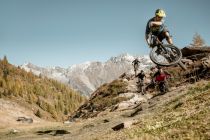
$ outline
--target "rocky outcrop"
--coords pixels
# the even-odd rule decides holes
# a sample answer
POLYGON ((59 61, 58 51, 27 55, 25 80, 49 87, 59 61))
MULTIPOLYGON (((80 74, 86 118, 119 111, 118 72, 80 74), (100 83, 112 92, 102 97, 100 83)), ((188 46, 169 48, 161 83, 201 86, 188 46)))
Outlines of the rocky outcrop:
POLYGON ((183 47, 185 48, 181 49, 183 57, 190 57, 191 55, 191 57, 195 55, 197 56, 201 56, 201 57, 205 55, 206 54, 210 53, 210 47, 183 47))
POLYGON ((22 117, 18 117, 17 121, 24 123, 33 123, 33 119, 32 118, 22 117))
POLYGON ((135 124, 136 122, 137 124, 137 120, 129 120, 131 121, 126 121, 116 125, 116 126, 112 127, 112 128, 114 131, 118 131, 125 128, 128 128, 126 129, 131 128, 131 126, 135 124))

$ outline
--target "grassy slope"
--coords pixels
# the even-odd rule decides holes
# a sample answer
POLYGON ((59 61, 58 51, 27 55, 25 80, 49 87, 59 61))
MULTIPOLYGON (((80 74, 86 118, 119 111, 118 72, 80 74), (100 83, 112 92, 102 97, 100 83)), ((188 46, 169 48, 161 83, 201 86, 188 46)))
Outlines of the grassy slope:
POLYGON ((92 117, 96 117, 98 113, 99 113, 111 107, 124 100, 128 100, 124 97, 119 97, 119 94, 127 91, 127 83, 122 80, 115 80, 111 82, 112 83, 102 85, 102 86, 95 91, 87 102, 80 107, 75 114, 78 114, 75 116, 86 119, 92 117), (93 112, 94 109, 94 114, 93 112))
POLYGON ((198 84, 193 88, 188 89, 187 93, 174 99, 160 107, 154 111, 140 119, 136 125, 132 128, 123 130, 119 132, 112 132, 111 134, 104 136, 104 139, 118 139, 122 140, 133 139, 209 139, 210 137, 210 82, 204 85, 202 83, 198 84))
POLYGON ((106 85, 106 84, 102 86, 96 91, 94 92, 96 93, 92 93, 96 96, 92 97, 91 98, 91 102, 95 104, 97 107, 98 105, 98 109, 103 110, 105 110, 103 109, 111 106, 114 105, 123 100, 126 100, 122 97, 119 97, 119 94, 122 93, 126 92, 127 83, 122 81, 123 80, 115 80, 110 83, 111 84, 106 85))

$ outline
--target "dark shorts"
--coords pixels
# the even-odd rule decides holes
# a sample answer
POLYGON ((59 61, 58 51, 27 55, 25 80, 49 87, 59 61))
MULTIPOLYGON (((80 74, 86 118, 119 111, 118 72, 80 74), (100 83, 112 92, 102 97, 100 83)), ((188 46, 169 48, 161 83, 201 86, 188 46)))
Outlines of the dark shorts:
POLYGON ((165 28, 157 35, 157 36, 160 41, 161 41, 164 39, 168 37, 164 34, 167 32, 169 33, 169 37, 170 35, 169 30, 165 28))

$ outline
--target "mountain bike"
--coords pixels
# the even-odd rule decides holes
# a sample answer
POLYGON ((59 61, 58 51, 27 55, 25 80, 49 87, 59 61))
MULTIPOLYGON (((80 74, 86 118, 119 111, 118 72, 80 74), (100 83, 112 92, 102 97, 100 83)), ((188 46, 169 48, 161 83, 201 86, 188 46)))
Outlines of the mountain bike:
POLYGON ((138 79, 140 80, 137 82, 138 93, 139 91, 143 96, 145 93, 144 84, 142 79, 138 79))
POLYGON ((158 84, 159 91, 162 93, 166 93, 168 90, 168 88, 165 81, 160 81, 158 84))
POLYGON ((139 69, 139 64, 135 63, 134 66, 135 77, 137 75, 138 67, 139 69))
POLYGON ((150 39, 152 50, 150 52, 150 59, 156 64, 162 66, 169 66, 177 64, 183 69, 185 70, 187 69, 185 65, 181 62, 182 57, 182 53, 181 53, 180 49, 175 46, 171 44, 164 44, 160 41, 159 40, 157 36, 153 35, 151 35, 150 39))

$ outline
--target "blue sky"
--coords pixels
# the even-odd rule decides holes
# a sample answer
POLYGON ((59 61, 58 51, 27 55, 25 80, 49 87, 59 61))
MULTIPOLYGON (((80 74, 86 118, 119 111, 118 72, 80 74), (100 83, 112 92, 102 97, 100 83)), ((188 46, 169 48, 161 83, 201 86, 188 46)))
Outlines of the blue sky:
POLYGON ((210 45, 210 15, 209 0, 124 0, 0 0, 0 58, 6 55, 11 63, 19 66, 25 62, 29 62, 41 66, 57 66, 66 67, 87 61, 105 61, 112 56, 116 56, 123 53, 128 53, 132 55, 141 55, 148 54, 149 50, 144 39, 145 27, 148 20, 154 16, 154 13, 157 8, 163 8, 166 12, 167 16, 165 22, 173 37, 174 44, 181 48, 191 43, 193 36, 196 32, 200 34, 207 44, 210 45))

